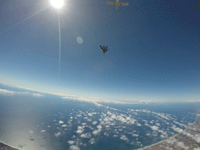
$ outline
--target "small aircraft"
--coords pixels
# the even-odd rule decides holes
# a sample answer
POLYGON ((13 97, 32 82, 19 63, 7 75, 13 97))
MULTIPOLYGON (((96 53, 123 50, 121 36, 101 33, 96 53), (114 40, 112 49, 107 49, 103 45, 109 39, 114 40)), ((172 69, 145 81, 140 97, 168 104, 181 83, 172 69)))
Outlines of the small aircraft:
POLYGON ((103 53, 105 54, 107 52, 108 48, 107 49, 108 45, 105 47, 104 45, 103 47, 100 45, 101 48, 103 53))
POLYGON ((128 6, 130 4, 128 3, 119 2, 119 0, 116 0, 116 2, 107 1, 106 3, 109 5, 115 5, 116 6, 116 10, 118 10, 118 7, 121 6, 128 6))

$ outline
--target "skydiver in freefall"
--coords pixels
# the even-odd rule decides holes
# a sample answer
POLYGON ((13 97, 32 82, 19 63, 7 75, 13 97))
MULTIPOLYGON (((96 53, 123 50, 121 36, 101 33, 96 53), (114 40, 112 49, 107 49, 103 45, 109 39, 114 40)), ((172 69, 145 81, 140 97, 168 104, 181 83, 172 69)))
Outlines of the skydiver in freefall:
POLYGON ((100 45, 101 48, 103 53, 105 54, 107 52, 108 48, 107 49, 108 45, 105 47, 104 45, 103 47, 100 45))

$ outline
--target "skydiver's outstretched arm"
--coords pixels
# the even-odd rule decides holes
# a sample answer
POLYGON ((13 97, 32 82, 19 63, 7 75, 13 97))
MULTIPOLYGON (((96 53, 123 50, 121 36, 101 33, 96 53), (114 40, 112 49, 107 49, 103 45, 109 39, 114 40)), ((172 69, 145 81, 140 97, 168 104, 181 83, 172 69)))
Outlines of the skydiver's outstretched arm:
POLYGON ((103 48, 100 44, 101 49, 103 49, 103 48))

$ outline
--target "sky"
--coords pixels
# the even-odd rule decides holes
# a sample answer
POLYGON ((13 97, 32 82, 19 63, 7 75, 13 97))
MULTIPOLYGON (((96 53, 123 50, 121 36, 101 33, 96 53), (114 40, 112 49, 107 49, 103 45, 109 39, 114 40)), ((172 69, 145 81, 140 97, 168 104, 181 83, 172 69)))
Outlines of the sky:
MULTIPOLYGON (((97 1, 95 0, 65 0, 65 4, 59 11, 51 5, 50 0, 1 0, 0 7, 0 84, 27 89, 69 96, 88 97, 93 97, 111 100, 128 101, 180 101, 199 100, 200 96, 200 68, 200 41, 200 31, 199 20, 200 12, 194 12, 194 9, 186 5, 187 1, 181 1, 153 0, 149 1, 139 0, 134 0, 130 2, 128 7, 124 7, 120 6, 117 12, 115 6, 106 5, 106 0, 97 1), (60 74, 59 71, 59 33, 58 16, 60 16, 61 49, 60 58, 60 74), (105 54, 103 54, 99 45, 108 45, 109 51, 105 54)), ((189 5, 199 7, 199 0, 189 3, 189 5)))

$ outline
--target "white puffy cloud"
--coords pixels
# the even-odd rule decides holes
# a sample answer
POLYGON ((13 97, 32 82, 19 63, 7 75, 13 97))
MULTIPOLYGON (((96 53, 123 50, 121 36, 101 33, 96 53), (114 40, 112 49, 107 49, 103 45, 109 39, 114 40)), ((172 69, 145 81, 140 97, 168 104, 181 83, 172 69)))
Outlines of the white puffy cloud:
POLYGON ((70 140, 69 139, 68 144, 72 145, 76 142, 74 141, 70 140))
POLYGON ((64 123, 61 119, 59 122, 59 124, 63 124, 64 123))
POLYGON ((179 123, 180 122, 174 121, 172 121, 176 124, 178 124, 178 125, 186 128, 187 126, 187 125, 179 123))
POLYGON ((102 129, 102 126, 100 125, 97 126, 98 129, 102 129))
POLYGON ((47 131, 46 130, 42 130, 39 132, 43 133, 47 131))
POLYGON ((156 123, 157 126, 160 126, 160 123, 156 123))
POLYGON ((171 127, 174 131, 181 133, 183 132, 183 129, 181 129, 177 127, 175 125, 171 127))
POLYGON ((93 125, 97 124, 97 121, 93 121, 92 125, 93 123, 93 125))
POLYGON ((68 127, 66 126, 68 125, 64 124, 60 127, 68 127))
POLYGON ((150 126, 152 130, 158 130, 159 127, 155 126, 150 126))
POLYGON ((92 117, 94 115, 92 113, 88 113, 88 116, 92 117))
POLYGON ((101 131, 101 129, 96 129, 98 130, 94 130, 92 133, 95 135, 99 134, 101 131))
POLYGON ((84 126, 78 126, 76 133, 81 134, 84 130, 84 126))
POLYGON ((185 146, 183 142, 178 142, 177 145, 185 150, 189 149, 189 147, 185 146))
POLYGON ((77 130, 76 133, 81 134, 83 131, 84 130, 77 130))
POLYGON ((130 140, 124 135, 123 135, 119 138, 127 142, 130 140))
POLYGON ((61 134, 61 132, 60 132, 53 134, 57 137, 59 137, 61 134))
POLYGON ((85 124, 87 123, 82 123, 83 126, 87 125, 85 124))
POLYGON ((76 145, 71 145, 70 148, 70 150, 80 150, 80 148, 76 145))
POLYGON ((78 130, 83 130, 84 128, 84 126, 78 126, 78 130))
POLYGON ((86 138, 91 138, 91 134, 89 133, 84 133, 86 134, 81 134, 81 136, 79 137, 86 138))
POLYGON ((139 135, 137 134, 132 134, 133 137, 139 137, 139 135))
POLYGON ((91 138, 89 142, 90 144, 94 144, 95 142, 94 138, 91 138))

